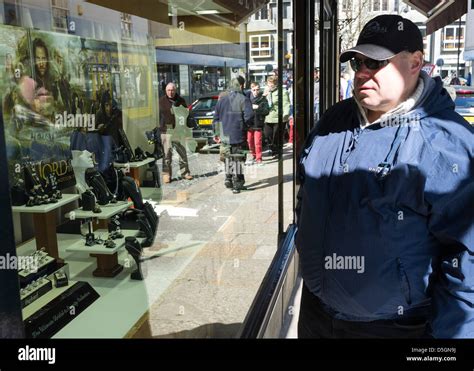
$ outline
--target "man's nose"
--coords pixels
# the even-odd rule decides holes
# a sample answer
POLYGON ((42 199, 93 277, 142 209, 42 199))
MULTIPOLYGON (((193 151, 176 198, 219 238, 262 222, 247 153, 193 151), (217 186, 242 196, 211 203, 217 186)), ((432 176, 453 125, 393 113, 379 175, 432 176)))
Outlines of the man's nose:
POLYGON ((366 79, 371 77, 372 75, 372 71, 365 66, 365 64, 361 64, 360 68, 355 73, 356 80, 357 79, 366 79))

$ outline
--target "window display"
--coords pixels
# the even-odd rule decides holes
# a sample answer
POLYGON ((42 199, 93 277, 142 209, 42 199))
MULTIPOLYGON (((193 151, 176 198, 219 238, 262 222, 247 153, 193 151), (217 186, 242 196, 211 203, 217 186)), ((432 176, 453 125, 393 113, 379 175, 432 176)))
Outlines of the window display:
POLYGON ((143 325, 154 335, 161 336, 213 326, 217 323, 242 323, 277 247, 277 163, 267 156, 266 167, 241 166, 250 191, 236 196, 221 181, 227 165, 219 159, 219 144, 214 141, 213 109, 219 98, 226 95, 231 77, 246 76, 246 31, 243 25, 231 24, 214 25, 206 33, 202 17, 187 18, 186 9, 177 9, 177 17, 185 17, 180 30, 165 16, 158 22, 150 16, 126 13, 119 3, 100 7, 93 2, 78 1, 80 8, 66 4, 68 27, 60 30, 53 27, 51 5, 25 2, 17 6, 23 16, 13 25, 0 25, 0 80, 10 188, 17 255, 39 261, 38 271, 20 270, 22 313, 27 337, 82 338, 135 336, 143 325), (160 135, 160 119, 165 113, 160 105, 160 90, 174 84, 178 94, 187 100, 179 107, 169 107, 169 121, 177 123, 160 135), (193 112, 191 103, 203 94, 212 95, 212 103, 204 113, 193 112), (123 37, 122 19, 130 23, 130 33, 123 37), (193 138, 200 129, 206 132, 199 138, 193 138))

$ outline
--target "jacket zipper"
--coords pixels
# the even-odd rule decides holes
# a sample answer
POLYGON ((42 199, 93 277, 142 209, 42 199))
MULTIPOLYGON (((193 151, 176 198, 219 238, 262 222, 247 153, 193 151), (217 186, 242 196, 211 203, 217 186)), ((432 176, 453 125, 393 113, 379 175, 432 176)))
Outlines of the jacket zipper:
MULTIPOLYGON (((322 253, 323 258, 321 264, 322 262, 321 275, 321 292, 324 293, 324 281, 323 277, 324 267, 324 257, 326 253, 326 243, 327 231, 329 223, 329 220, 332 214, 332 204, 335 196, 337 192, 337 189, 333 189, 329 197, 328 211, 326 216, 324 229, 323 240, 323 249, 322 253)), ((345 150, 342 150, 340 165, 343 168, 352 153, 356 149, 356 144, 361 135, 361 131, 359 127, 357 127, 356 130, 351 133, 351 139, 349 144, 345 150), (345 152, 349 152, 346 158, 342 161, 345 152)), ((339 171, 334 176, 340 176, 339 171)))

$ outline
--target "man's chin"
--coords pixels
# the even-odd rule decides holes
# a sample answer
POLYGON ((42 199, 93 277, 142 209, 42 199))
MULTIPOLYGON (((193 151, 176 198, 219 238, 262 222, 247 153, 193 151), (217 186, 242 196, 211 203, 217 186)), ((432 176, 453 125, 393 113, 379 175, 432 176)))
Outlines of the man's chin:
POLYGON ((360 99, 359 100, 360 105, 366 109, 371 110, 376 110, 380 103, 375 101, 369 97, 364 97, 360 99))

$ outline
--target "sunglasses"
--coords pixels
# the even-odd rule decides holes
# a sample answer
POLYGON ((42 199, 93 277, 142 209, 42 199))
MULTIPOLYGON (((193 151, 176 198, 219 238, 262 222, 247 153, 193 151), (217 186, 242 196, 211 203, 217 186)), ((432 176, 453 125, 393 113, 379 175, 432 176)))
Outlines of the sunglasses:
POLYGON ((367 59, 363 60, 355 58, 354 58, 350 60, 350 64, 352 68, 355 72, 359 71, 361 69, 362 65, 364 65, 370 70, 377 70, 385 66, 390 63, 390 60, 381 60, 367 59))

